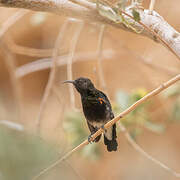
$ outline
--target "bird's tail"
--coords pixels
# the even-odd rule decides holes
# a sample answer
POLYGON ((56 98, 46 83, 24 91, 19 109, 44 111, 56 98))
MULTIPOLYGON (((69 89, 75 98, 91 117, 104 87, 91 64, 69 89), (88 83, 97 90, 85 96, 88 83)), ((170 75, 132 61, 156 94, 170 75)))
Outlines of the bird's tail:
POLYGON ((116 125, 115 123, 112 127, 108 128, 104 134, 104 143, 107 147, 107 149, 109 152, 114 151, 118 150, 117 149, 118 144, 116 140, 117 136, 116 135, 116 125))

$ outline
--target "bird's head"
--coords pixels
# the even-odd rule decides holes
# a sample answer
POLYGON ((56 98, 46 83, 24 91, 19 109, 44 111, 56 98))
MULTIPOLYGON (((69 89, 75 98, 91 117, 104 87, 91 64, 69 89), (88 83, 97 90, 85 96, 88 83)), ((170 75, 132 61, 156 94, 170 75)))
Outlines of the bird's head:
POLYGON ((89 91, 93 90, 94 88, 94 86, 90 79, 82 77, 79 78, 75 80, 68 80, 63 82, 66 83, 72 83, 77 90, 80 94, 87 93, 89 91))

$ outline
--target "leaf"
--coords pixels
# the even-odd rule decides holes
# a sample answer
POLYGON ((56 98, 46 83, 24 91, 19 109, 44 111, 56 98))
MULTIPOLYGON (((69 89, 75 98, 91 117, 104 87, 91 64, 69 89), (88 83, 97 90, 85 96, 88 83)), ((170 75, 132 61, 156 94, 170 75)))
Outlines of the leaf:
POLYGON ((85 138, 83 137, 87 137, 88 133, 87 135, 87 131, 85 127, 84 125, 83 127, 83 123, 85 123, 84 116, 81 114, 83 113, 71 111, 67 113, 66 114, 65 121, 63 123, 63 127, 67 135, 68 141, 74 146, 78 145, 82 140, 83 139, 85 138))
POLYGON ((135 89, 131 95, 131 102, 133 103, 139 100, 147 94, 147 93, 146 89, 142 88, 137 88, 139 89, 135 89))
POLYGON ((126 109, 129 105, 129 97, 128 93, 124 92, 126 91, 121 90, 117 92, 116 96, 116 100, 118 104, 122 109, 122 110, 126 109))
POLYGON ((180 101, 176 101, 178 102, 175 102, 174 107, 173 105, 172 117, 173 120, 180 121, 180 101))
POLYGON ((119 0, 117 4, 117 5, 119 8, 124 10, 127 4, 128 0, 119 0))
MULTIPOLYGON (((40 138, 33 136, 32 134, 24 133, 24 131, 20 131, 0 125, 0 162, 1 160, 0 167, 0 177, 4 177, 0 179, 7 180, 13 179, 14 180, 22 180, 26 179, 27 180, 32 179, 33 176, 39 172, 39 171, 48 166, 59 156, 57 149, 53 146, 45 142, 40 138)), ((62 175, 63 171, 60 170, 60 174, 62 175)), ((53 179, 57 179, 57 177, 53 179)))
POLYGON ((100 6, 99 4, 98 9, 99 14, 105 17, 114 22, 118 21, 121 22, 121 21, 120 17, 119 19, 115 11, 111 8, 107 6, 101 5, 100 6))
POLYGON ((162 94, 165 98, 173 97, 179 95, 180 95, 180 84, 175 84, 177 85, 174 85, 165 90, 164 91, 162 94))
POLYGON ((133 16, 135 21, 139 22, 140 20, 140 16, 139 12, 138 12, 134 9, 132 10, 132 14, 133 16))

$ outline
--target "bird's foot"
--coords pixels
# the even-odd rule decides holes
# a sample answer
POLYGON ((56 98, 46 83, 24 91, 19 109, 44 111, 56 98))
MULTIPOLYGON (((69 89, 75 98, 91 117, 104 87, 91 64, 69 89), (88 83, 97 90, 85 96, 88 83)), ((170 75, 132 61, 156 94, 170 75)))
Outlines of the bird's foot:
POLYGON ((105 132, 107 132, 107 128, 106 130, 103 124, 101 127, 101 129, 105 132))
POLYGON ((94 142, 92 140, 92 135, 91 133, 88 137, 88 142, 90 143, 94 142))

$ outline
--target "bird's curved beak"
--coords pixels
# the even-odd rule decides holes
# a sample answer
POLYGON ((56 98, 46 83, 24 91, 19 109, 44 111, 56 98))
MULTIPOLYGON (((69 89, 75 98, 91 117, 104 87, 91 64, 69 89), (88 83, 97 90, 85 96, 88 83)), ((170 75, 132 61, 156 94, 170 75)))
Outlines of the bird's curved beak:
POLYGON ((67 80, 62 82, 63 83, 70 83, 74 84, 75 81, 73 80, 67 80))

